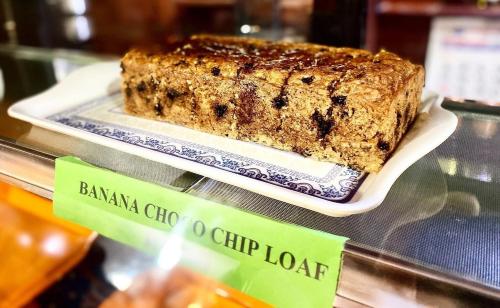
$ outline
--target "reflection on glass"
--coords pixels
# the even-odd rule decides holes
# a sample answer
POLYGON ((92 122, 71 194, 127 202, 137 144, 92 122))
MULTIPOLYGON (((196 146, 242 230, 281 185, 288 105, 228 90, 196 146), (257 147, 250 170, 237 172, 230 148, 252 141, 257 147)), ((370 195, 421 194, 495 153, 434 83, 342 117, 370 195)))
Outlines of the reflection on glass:
POLYGON ((245 24, 240 27, 240 32, 243 34, 257 33, 261 30, 260 26, 256 25, 251 25, 245 24))
POLYGON ((472 123, 472 126, 477 136, 483 139, 490 139, 496 135, 497 131, 497 121, 486 119, 485 119, 481 121, 476 121, 472 123))
POLYGON ((491 172, 486 164, 479 164, 475 165, 471 164, 464 164, 463 173, 464 177, 477 180, 483 182, 492 182, 492 177, 491 172))
POLYGON ((446 210, 449 213, 453 213, 454 215, 458 215, 462 217, 475 217, 479 216, 481 209, 480 203, 477 197, 473 194, 465 192, 459 191, 453 191, 448 194, 446 210))
POLYGON ((447 174, 453 176, 455 176, 457 172, 457 164, 458 166, 457 160, 453 158, 449 159, 445 158, 438 158, 438 162, 442 171, 447 174))
POLYGON ((27 247, 31 246, 32 242, 33 242, 33 238, 32 237, 29 233, 23 232, 24 233, 20 233, 17 238, 18 242, 21 245, 19 246, 27 247))
POLYGON ((133 281, 133 280, 130 274, 117 271, 113 271, 113 272, 108 273, 107 277, 111 283, 111 284, 115 286, 118 290, 123 291, 129 288, 133 281))
POLYGON ((83 16, 73 16, 75 17, 70 17, 65 20, 64 25, 64 29, 66 37, 71 40, 75 42, 84 42, 90 39, 91 35, 91 29, 89 21, 87 17, 83 16))
POLYGON ((47 238, 43 241, 42 245, 42 249, 43 249, 45 253, 56 256, 64 254, 64 253, 66 249, 66 241, 64 237, 59 234, 54 234, 47 236, 47 238))
POLYGON ((478 174, 477 179, 483 182, 491 182, 492 180, 491 174, 486 166, 482 165, 484 166, 481 166, 481 169, 478 174))
POLYGON ((87 9, 86 1, 84 0, 67 0, 65 1, 63 0, 62 3, 63 8, 65 12, 75 15, 82 15, 86 13, 87 9))
POLYGON ((182 256, 182 242, 183 240, 181 236, 176 234, 172 234, 168 239, 163 247, 160 252, 157 261, 159 267, 163 269, 168 270, 172 269, 180 260, 182 256))

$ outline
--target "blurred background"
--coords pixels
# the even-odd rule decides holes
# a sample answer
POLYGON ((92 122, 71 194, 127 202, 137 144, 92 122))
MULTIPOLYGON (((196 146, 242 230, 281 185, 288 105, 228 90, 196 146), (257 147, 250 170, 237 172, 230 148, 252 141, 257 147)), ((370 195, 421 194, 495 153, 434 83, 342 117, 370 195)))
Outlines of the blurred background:
POLYGON ((46 0, 0 0, 0 41, 3 47, 26 46, 49 49, 76 49, 99 54, 119 56, 132 46, 160 44, 181 39, 195 33, 211 33, 229 35, 252 36, 275 40, 304 41, 329 45, 357 47, 375 51, 386 49, 412 61, 426 66, 427 73, 426 82, 428 88, 456 99, 474 99, 497 105, 500 99, 500 0, 282 0, 46 0))
POLYGON ((132 45, 158 43, 174 40, 196 33, 213 33, 235 35, 249 35, 274 39, 317 42, 332 45, 362 47, 372 50, 386 48, 419 63, 424 63, 432 18, 438 16, 477 16, 500 18, 500 0, 415 0, 411 1, 381 0, 351 0, 347 1, 325 0, 109 0, 1 0, 0 16, 2 25, 0 35, 0 40, 5 43, 56 48, 70 48, 83 49, 102 53, 121 54, 132 45))

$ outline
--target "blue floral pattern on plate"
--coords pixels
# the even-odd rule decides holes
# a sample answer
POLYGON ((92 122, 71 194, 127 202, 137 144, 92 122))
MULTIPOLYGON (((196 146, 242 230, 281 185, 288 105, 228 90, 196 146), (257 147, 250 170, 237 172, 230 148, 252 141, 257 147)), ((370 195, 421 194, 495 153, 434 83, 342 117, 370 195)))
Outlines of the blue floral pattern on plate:
MULTIPOLYGON (((350 200, 361 184, 367 174, 343 166, 332 164, 332 169, 323 177, 316 177, 262 161, 198 144, 172 138, 168 136, 156 135, 149 132, 122 126, 112 123, 103 122, 81 116, 81 112, 103 102, 102 100, 117 99, 111 95, 81 105, 73 109, 49 117, 48 119, 70 127, 137 146, 205 165, 220 169, 305 194, 336 202, 346 202, 350 200)), ((116 107, 107 111, 114 113, 121 113, 116 107)))

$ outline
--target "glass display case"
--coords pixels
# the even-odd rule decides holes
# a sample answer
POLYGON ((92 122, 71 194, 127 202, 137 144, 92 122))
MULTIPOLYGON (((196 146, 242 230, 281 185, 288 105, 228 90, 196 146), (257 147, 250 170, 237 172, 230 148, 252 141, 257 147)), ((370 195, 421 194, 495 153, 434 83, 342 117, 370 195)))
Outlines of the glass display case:
MULTIPOLYGON (((97 56, 88 54, 3 46, 0 51, 3 93, 1 106, 0 175, 2 180, 45 198, 51 198, 54 185, 54 161, 59 156, 74 155, 92 164, 159 185, 176 188, 180 191, 240 209, 244 212, 253 212, 277 220, 348 237, 342 257, 342 266, 334 306, 344 306, 354 304, 373 306, 400 304, 452 305, 459 304, 490 304, 499 299, 500 281, 498 235, 500 231, 499 200, 499 158, 497 154, 500 143, 498 110, 472 108, 462 109, 462 104, 445 101, 444 105, 458 116, 459 124, 454 134, 443 144, 420 160, 403 173, 394 185, 382 205, 369 212, 342 218, 333 218, 252 193, 248 191, 132 155, 43 129, 9 117, 5 111, 13 102, 48 88, 76 68, 103 59, 97 56)), ((102 301, 114 290, 128 286, 134 276, 152 267, 156 261, 151 256, 104 237, 98 237, 81 263, 34 300, 43 305, 50 303, 83 305, 89 301, 102 301)))
MULTIPOLYGON (((206 177, 110 147, 42 128, 9 116, 6 110, 16 102, 49 89, 79 68, 104 61, 119 61, 118 55, 134 44, 143 45, 163 44, 201 31, 295 41, 314 41, 326 44, 338 43, 375 50, 387 47, 423 65, 432 17, 439 15, 500 17, 497 5, 485 10, 487 4, 480 1, 480 5, 464 1, 299 1, 292 0, 247 2, 236 0, 206 1, 187 0, 138 2, 98 1, 77 1, 3 1, 0 19, 5 23, 0 38, 0 96, 0 257, 6 261, 0 264, 0 306, 24 305, 28 307, 108 307, 129 305, 159 292, 181 294, 174 306, 191 307, 266 307, 265 303, 190 269, 177 267, 170 280, 159 275, 160 257, 55 217, 51 214, 55 185, 55 163, 59 157, 74 156, 94 166, 233 209, 243 223, 252 214, 272 221, 347 238, 341 254, 339 276, 332 305, 336 307, 423 306, 497 306, 500 298, 500 106, 476 101, 444 98, 442 106, 459 118, 456 130, 446 141, 405 170, 393 185, 381 205, 367 212, 344 217, 331 217, 206 177), (16 280, 4 279, 25 268, 25 275, 18 275, 16 280), (8 298, 1 292, 10 292, 21 283, 25 284, 8 298), (406 28, 394 27, 403 20, 407 23, 406 28), (410 36, 407 40, 400 40, 404 31, 410 36), (343 24, 330 24, 332 17, 343 24)), ((198 267, 210 267, 218 261, 209 256, 201 261, 196 252, 185 250, 186 257, 197 257, 198 267)), ((286 283, 274 286, 269 279, 268 289, 295 290, 286 283)), ((162 258, 176 258, 175 251, 162 251, 162 258)), ((316 294, 304 293, 305 303, 316 294)))

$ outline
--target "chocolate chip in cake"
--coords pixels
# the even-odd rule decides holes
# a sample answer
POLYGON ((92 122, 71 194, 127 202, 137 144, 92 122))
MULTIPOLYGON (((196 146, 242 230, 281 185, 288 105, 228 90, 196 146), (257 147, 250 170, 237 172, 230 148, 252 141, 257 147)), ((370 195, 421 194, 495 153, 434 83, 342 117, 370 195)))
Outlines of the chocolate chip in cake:
POLYGON ((122 60, 120 63, 121 73, 125 73, 126 72, 126 68, 122 60))
POLYGON ((160 103, 156 103, 154 106, 154 110, 156 115, 161 115, 162 113, 163 107, 160 103))
POLYGON ((125 89, 125 93, 127 97, 130 97, 132 94, 132 90, 128 84, 125 89))
POLYGON ((216 115, 217 119, 219 119, 223 117, 227 111, 228 107, 227 105, 216 103, 214 106, 214 111, 216 115))
POLYGON ((390 148, 390 144, 388 142, 381 140, 380 139, 377 145, 378 148, 383 151, 388 151, 390 148))
POLYGON ((345 106, 346 104, 347 97, 346 96, 338 95, 340 96, 335 95, 331 97, 331 100, 334 105, 341 106, 345 106))
POLYGON ((219 76, 220 74, 220 69, 217 67, 212 67, 211 72, 213 76, 219 76))
POLYGON ((273 99, 273 107, 277 109, 281 109, 283 107, 287 105, 288 100, 286 96, 279 95, 273 99))
POLYGON ((178 91, 172 88, 167 88, 167 91, 166 96, 171 100, 173 100, 178 97, 182 95, 183 94, 178 91))
POLYGON ((346 111, 342 111, 340 115, 341 119, 343 119, 349 116, 349 113, 346 111))
POLYGON ((146 83, 143 81, 141 81, 137 86, 137 91, 142 92, 146 90, 147 89, 146 87, 146 83))
POLYGON ((300 80, 304 83, 308 85, 310 85, 314 80, 314 76, 308 76, 304 77, 300 80))
POLYGON ((317 110, 316 109, 312 116, 312 119, 315 123, 317 127, 317 135, 318 139, 322 139, 327 135, 329 134, 332 129, 334 122, 332 119, 325 119, 325 117, 317 110))
POLYGON ((327 120, 323 122, 322 125, 319 126, 319 137, 322 139, 327 135, 329 134, 333 126, 333 121, 331 120, 327 120))

